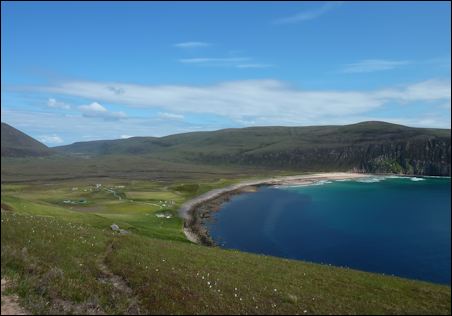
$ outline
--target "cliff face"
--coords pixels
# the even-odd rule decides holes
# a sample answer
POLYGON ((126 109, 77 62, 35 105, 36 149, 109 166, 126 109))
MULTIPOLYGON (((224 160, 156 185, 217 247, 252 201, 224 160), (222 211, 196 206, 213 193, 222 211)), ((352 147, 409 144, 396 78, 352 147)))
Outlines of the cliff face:
POLYGON ((198 155, 192 159, 202 162, 217 164, 224 163, 267 166, 273 168, 283 168, 298 169, 304 171, 331 171, 336 170, 375 173, 390 173, 416 175, 451 176, 451 146, 450 139, 431 137, 431 138, 394 142, 357 144, 324 148, 296 148, 292 150, 220 155, 208 154, 198 155))
POLYGON ((374 146, 369 146, 367 155, 362 160, 361 166, 362 170, 369 172, 391 172, 409 174, 451 176, 451 147, 450 140, 438 139, 433 138, 422 141, 408 141, 403 143, 374 146))

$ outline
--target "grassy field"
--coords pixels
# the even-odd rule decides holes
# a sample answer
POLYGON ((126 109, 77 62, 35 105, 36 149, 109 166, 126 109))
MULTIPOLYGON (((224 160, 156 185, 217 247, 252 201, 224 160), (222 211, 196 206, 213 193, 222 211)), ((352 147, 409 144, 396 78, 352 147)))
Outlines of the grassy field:
POLYGON ((177 209, 185 200, 214 188, 226 186, 240 180, 238 175, 234 178, 212 177, 203 181, 196 180, 158 181, 112 179, 108 178, 2 184, 2 212, 1 229, 2 277, 8 277, 14 286, 9 291, 18 293, 24 306, 34 313, 95 313, 102 314, 142 313, 207 314, 211 313, 274 314, 294 313, 303 314, 437 314, 450 314, 450 287, 326 266, 194 245, 186 241, 181 229, 182 221, 177 216, 177 209), (114 223, 130 232, 125 235, 112 231, 109 226, 114 223))
POLYGON ((217 187, 225 186, 239 180, 221 179, 205 183, 164 183, 136 180, 126 183, 120 180, 95 179, 93 183, 88 180, 25 184, 2 184, 2 202, 12 206, 24 213, 32 215, 36 214, 57 217, 79 223, 89 224, 97 228, 105 228, 114 223, 134 234, 173 240, 186 241, 181 229, 182 221, 177 215, 178 208, 184 201, 191 197, 205 192, 217 187), (160 218, 159 214, 166 215, 160 218))

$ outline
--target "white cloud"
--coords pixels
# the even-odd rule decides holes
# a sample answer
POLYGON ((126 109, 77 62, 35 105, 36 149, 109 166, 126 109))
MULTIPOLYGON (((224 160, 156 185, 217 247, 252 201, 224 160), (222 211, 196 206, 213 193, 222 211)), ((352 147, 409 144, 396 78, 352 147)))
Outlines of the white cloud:
POLYGON ((160 112, 158 116, 163 119, 169 119, 176 120, 180 120, 184 118, 184 116, 179 114, 163 112, 164 113, 160 112))
POLYGON ((122 139, 125 139, 133 137, 134 136, 124 134, 122 135, 120 135, 121 140, 122 139))
POLYGON ((96 102, 93 102, 92 104, 79 106, 79 108, 82 112, 101 113, 101 112, 103 113, 107 112, 107 109, 100 104, 96 102))
POLYGON ((63 143, 63 139, 57 135, 53 134, 54 135, 44 135, 38 136, 38 140, 48 145, 52 145, 59 144, 63 143))
POLYGON ((371 59, 363 60, 356 63, 348 64, 343 67, 342 72, 347 73, 365 73, 379 71, 390 70, 402 66, 406 65, 410 63, 410 61, 399 61, 387 60, 371 59))
POLYGON ((49 98, 47 103, 48 107, 55 108, 66 109, 70 109, 70 105, 63 102, 57 101, 57 100, 53 98, 49 98))
MULTIPOLYGON (((102 118, 105 120, 116 120, 124 118, 126 118, 126 114, 123 112, 112 112, 108 111, 105 107, 100 104, 96 102, 94 102, 88 105, 83 105, 78 107, 84 117, 88 117, 95 118, 95 117, 102 118)), ((116 95, 117 95, 114 90, 113 92, 108 86, 107 89, 111 91, 116 95)))
POLYGON ((274 21, 274 24, 288 24, 297 23, 310 20, 315 19, 321 16, 331 10, 343 4, 343 1, 328 1, 318 8, 312 10, 308 10, 300 12, 294 15, 278 19, 274 21))
POLYGON ((396 100, 403 103, 421 101, 430 101, 441 100, 450 102, 451 98, 451 90, 450 81, 433 79, 425 81, 409 85, 409 86, 394 88, 383 89, 374 93, 375 97, 388 100, 396 100))
MULTIPOLYGON (((292 87, 280 81, 269 79, 265 80, 253 80, 233 81, 203 86, 177 85, 141 85, 117 83, 108 83, 81 81, 75 82, 68 82, 55 86, 35 88, 42 91, 86 98, 95 98, 102 101, 140 108, 151 108, 170 113, 201 113, 222 116, 236 121, 248 118, 252 120, 256 117, 267 117, 273 123, 298 122, 302 120, 315 121, 325 117, 336 117, 354 115, 374 110, 387 104, 395 106, 402 103, 417 102, 434 102, 443 103, 450 102, 451 95, 450 80, 429 80, 408 85, 368 91, 305 90, 292 87), (122 89, 123 93, 119 95, 107 88, 113 85, 122 89)), ((99 105, 92 105, 84 110, 84 114, 102 117, 106 116, 107 110, 99 105)))
POLYGON ((2 120, 20 130, 26 131, 31 136, 39 140, 39 135, 58 135, 64 140, 64 144, 80 141, 108 139, 116 139, 121 136, 162 136, 177 133, 182 133, 201 129, 206 130, 212 130, 229 127, 221 124, 213 125, 205 121, 200 128, 199 123, 194 124, 181 120, 163 120, 159 118, 146 117, 146 118, 131 117, 126 120, 121 121, 121 124, 113 120, 81 120, 79 116, 67 116, 57 112, 49 112, 21 110, 6 108, 2 108, 2 120))
POLYGON ((206 42, 192 41, 188 41, 190 42, 183 42, 174 44, 173 46, 179 48, 188 49, 195 48, 206 47, 211 46, 211 44, 206 42))

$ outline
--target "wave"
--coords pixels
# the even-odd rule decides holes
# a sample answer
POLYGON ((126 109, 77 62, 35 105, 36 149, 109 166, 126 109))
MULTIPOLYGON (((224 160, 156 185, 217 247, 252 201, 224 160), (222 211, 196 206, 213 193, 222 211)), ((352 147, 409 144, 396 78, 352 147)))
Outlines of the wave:
POLYGON ((321 185, 333 183, 332 181, 328 180, 321 180, 317 181, 311 184, 312 185, 321 185))
POLYGON ((451 179, 451 177, 449 176, 430 176, 424 175, 421 177, 426 178, 434 178, 447 179, 451 179))
POLYGON ((280 189, 288 189, 295 188, 304 187, 312 185, 313 184, 285 184, 283 185, 272 185, 273 188, 280 189))
POLYGON ((412 181, 422 181, 426 180, 423 178, 413 177, 409 179, 412 181))
POLYGON ((385 177, 373 177, 371 178, 362 178, 362 179, 360 178, 355 180, 356 182, 367 183, 374 183, 379 182, 385 180, 385 177))
POLYGON ((328 180, 319 180, 311 183, 297 184, 291 184, 275 185, 271 186, 274 188, 281 189, 294 189, 302 187, 312 186, 316 186, 333 183, 332 181, 328 180))

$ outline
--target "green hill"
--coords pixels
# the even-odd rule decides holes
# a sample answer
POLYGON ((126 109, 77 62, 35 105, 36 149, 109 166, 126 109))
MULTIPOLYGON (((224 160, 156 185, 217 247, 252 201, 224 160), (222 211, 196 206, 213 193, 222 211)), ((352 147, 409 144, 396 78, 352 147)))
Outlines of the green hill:
POLYGON ((59 152, 73 154, 102 155, 148 155, 154 158, 173 161, 217 165, 231 165, 254 166, 305 171, 351 170, 369 172, 418 174, 423 175, 450 175, 450 129, 437 129, 415 128, 382 122, 363 122, 357 124, 338 126, 283 127, 279 126, 227 129, 209 132, 196 132, 172 135, 164 137, 133 137, 128 139, 86 142, 78 142, 71 145, 56 147, 59 152))
POLYGON ((44 156, 48 156, 55 153, 50 149, 45 145, 36 140, 22 132, 7 124, 2 122, 1 125, 1 157, 13 157, 44 156))

